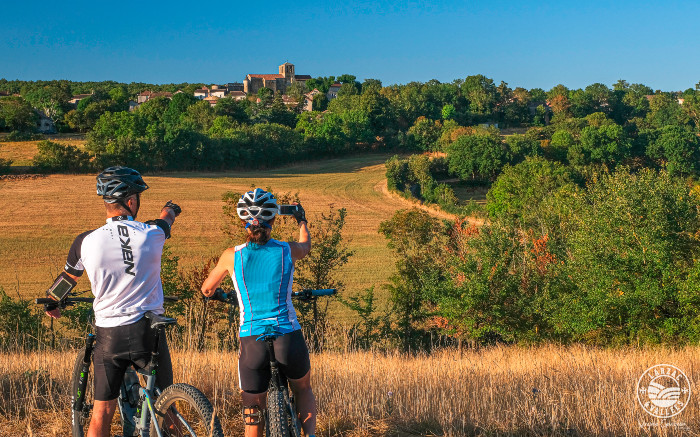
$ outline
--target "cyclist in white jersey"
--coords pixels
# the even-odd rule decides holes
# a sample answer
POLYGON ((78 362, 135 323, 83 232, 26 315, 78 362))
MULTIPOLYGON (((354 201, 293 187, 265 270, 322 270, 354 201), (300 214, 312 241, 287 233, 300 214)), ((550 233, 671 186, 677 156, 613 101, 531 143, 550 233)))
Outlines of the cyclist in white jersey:
MULTIPOLYGON (((143 315, 149 311, 158 314, 163 314, 163 293, 160 275, 163 244, 170 236, 171 225, 182 209, 170 201, 163 207, 159 219, 142 222, 135 221, 140 205, 140 194, 148 188, 138 171, 125 167, 110 167, 97 176, 97 194, 103 197, 107 219, 105 225, 79 235, 72 244, 62 276, 75 282, 86 271, 95 298, 93 305, 97 335, 93 358, 94 370, 94 403, 88 437, 106 437, 110 435, 110 424, 115 411, 121 383, 126 369, 132 364, 139 368, 145 367, 149 361, 153 338, 149 322, 143 315)), ((157 384, 162 390, 172 383, 172 367, 165 337, 161 337, 157 384)), ((54 309, 46 312, 53 317, 60 317, 60 310, 54 309)))
POLYGON ((289 382, 294 395, 305 436, 314 436, 316 421, 316 402, 310 383, 310 363, 308 350, 301 331, 291 299, 294 263, 307 255, 311 248, 311 241, 303 208, 299 205, 294 216, 299 224, 300 232, 298 242, 284 242, 272 239, 270 235, 278 209, 276 200, 272 194, 259 188, 243 194, 237 206, 237 211, 248 233, 247 242, 224 251, 217 264, 202 285, 202 291, 205 296, 211 296, 227 274, 232 276, 239 303, 241 324, 240 329, 239 380, 242 397, 246 437, 262 437, 263 429, 260 412, 266 405, 266 394, 270 379, 270 367, 268 353, 264 342, 256 341, 257 337, 270 329, 281 334, 273 342, 276 357, 280 365, 280 369, 289 382))

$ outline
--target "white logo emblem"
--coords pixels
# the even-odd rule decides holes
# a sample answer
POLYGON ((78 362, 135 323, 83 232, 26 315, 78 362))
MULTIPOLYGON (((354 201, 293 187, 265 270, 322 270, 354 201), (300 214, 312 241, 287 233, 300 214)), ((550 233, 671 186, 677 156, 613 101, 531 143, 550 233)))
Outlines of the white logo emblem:
POLYGON ((649 414, 658 418, 669 418, 680 414, 688 404, 691 393, 690 382, 685 374, 678 368, 672 365, 664 364, 658 364, 646 370, 637 383, 637 399, 644 410, 649 414))

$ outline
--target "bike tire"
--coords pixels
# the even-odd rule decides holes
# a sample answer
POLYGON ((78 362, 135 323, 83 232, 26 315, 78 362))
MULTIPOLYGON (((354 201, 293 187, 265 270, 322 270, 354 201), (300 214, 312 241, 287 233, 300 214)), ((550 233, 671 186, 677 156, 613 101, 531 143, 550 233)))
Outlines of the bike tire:
POLYGON ((85 393, 83 409, 80 411, 73 410, 73 404, 77 396, 79 388, 79 380, 83 362, 84 353, 81 351, 76 358, 73 368, 71 380, 71 415, 72 433, 73 437, 82 437, 86 436, 91 417, 92 409, 94 402, 94 392, 93 365, 91 361, 85 393))
POLYGON ((157 399, 154 408, 156 413, 157 423, 151 422, 150 436, 157 435, 155 426, 159 427, 164 437, 171 436, 170 431, 165 428, 164 424, 166 415, 173 417, 174 412, 179 413, 179 436, 216 437, 224 437, 223 430, 210 402, 203 393, 189 384, 177 383, 166 388, 157 399))
POLYGON ((288 418, 287 405, 283 391, 279 390, 275 387, 271 386, 268 390, 267 395, 267 435, 270 437, 289 437, 290 435, 289 419, 288 418))

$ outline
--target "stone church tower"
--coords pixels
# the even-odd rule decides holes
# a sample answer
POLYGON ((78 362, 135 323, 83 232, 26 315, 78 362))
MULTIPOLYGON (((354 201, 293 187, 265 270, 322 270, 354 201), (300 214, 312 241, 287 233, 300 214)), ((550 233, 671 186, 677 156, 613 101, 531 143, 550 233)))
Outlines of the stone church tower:
POLYGON ((290 63, 286 62, 285 63, 279 66, 279 73, 283 78, 287 79, 291 82, 293 82, 295 78, 294 65, 290 63))

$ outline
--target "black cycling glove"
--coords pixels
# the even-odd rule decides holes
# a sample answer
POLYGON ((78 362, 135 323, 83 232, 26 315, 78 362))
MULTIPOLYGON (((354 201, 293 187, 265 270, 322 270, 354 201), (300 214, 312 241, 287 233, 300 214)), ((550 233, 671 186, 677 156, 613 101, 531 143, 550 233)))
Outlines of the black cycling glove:
POLYGON ((174 203, 170 200, 165 204, 166 205, 162 208, 169 208, 173 210, 175 214, 176 218, 181 212, 182 211, 180 206, 174 203))
POLYGON ((305 211, 302 206, 301 204, 297 204, 297 206, 296 210, 294 210, 292 214, 295 219, 296 219, 298 224, 299 224, 303 221, 308 223, 308 222, 305 216, 305 211))

